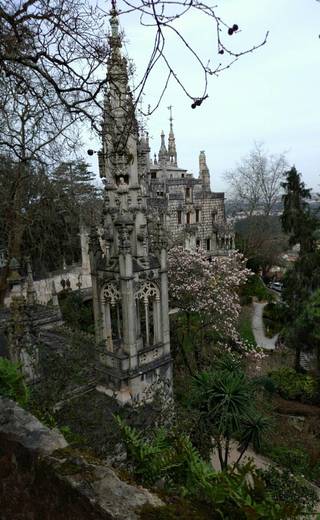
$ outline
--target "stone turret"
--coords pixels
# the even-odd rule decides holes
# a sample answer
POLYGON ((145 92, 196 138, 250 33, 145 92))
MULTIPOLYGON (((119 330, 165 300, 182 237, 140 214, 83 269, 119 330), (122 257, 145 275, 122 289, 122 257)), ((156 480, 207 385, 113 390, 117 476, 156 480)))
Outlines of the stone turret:
MULTIPOLYGON (((128 85, 127 62, 121 54, 121 39, 119 35, 117 12, 112 8, 111 15, 110 56, 108 61, 107 88, 103 124, 102 150, 99 157, 100 175, 104 180, 105 190, 102 229, 102 236, 98 237, 96 229, 91 231, 89 248, 93 288, 93 295, 96 335, 102 346, 101 361, 105 368, 99 389, 115 397, 123 403, 141 398, 145 390, 158 378, 171 380, 171 365, 169 332, 166 245, 161 227, 155 225, 148 213, 146 183, 150 167, 148 135, 139 135, 133 100, 128 85)), ((162 141, 163 161, 167 155, 163 137, 162 141)))
POLYGON ((208 167, 206 163, 206 159, 205 152, 201 151, 199 155, 199 177, 202 181, 203 190, 210 191, 210 173, 208 167))

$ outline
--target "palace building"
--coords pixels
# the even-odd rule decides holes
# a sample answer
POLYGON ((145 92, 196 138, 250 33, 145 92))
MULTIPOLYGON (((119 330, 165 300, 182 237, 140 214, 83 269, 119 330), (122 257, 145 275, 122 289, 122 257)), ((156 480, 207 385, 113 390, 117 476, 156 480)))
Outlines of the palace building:
POLYGON ((199 175, 197 179, 185 169, 178 166, 175 138, 173 130, 172 107, 170 107, 170 128, 167 148, 165 142, 165 134, 161 132, 161 143, 158 155, 154 154, 154 160, 150 162, 148 175, 149 181, 148 200, 150 207, 155 208, 162 214, 171 243, 179 243, 190 249, 202 248, 211 256, 228 254, 229 251, 234 249, 234 233, 232 227, 226 223, 225 214, 224 193, 211 191, 210 172, 206 162, 205 152, 201 151, 199 157, 199 175))

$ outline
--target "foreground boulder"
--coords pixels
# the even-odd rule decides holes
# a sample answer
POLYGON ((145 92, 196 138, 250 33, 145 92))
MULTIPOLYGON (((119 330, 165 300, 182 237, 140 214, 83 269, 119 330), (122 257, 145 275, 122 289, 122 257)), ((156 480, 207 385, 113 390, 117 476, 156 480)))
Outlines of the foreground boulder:
POLYGON ((101 520, 135 520, 139 518, 139 510, 145 503, 157 507, 162 505, 161 500, 145 489, 136 487, 120 480, 115 471, 99 460, 69 446, 59 431, 47 428, 33 416, 21 408, 14 401, 0 398, 0 488, 1 520, 21 520, 25 519, 36 520, 101 520))

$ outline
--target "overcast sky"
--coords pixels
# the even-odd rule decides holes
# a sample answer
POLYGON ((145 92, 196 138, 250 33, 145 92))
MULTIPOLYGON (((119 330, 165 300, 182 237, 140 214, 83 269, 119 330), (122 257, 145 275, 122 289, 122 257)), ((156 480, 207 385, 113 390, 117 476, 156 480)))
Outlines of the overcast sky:
MULTIPOLYGON (((227 191, 227 184, 224 179, 224 172, 235 167, 236 163, 251 150, 254 141, 264 142, 267 150, 274 154, 286 151, 289 163, 296 165, 307 185, 320 191, 320 157, 319 134, 320 108, 320 2, 313 0, 221 0, 218 4, 217 14, 231 25, 236 22, 242 31, 232 36, 225 35, 224 42, 237 52, 263 41, 266 31, 270 33, 266 45, 252 53, 242 57, 229 69, 217 77, 210 77, 208 90, 209 98, 193 111, 190 106, 191 102, 172 79, 160 106, 147 122, 151 140, 152 154, 159 151, 161 130, 168 134, 169 120, 168 105, 173 105, 174 128, 178 154, 178 165, 198 174, 198 155, 200 150, 205 150, 210 171, 212 188, 216 191, 227 191)), ((213 21, 202 14, 194 14, 183 18, 177 27, 206 63, 209 59, 212 66, 221 61, 221 56, 217 52, 215 28, 213 21)), ((126 15, 120 21, 126 35, 126 50, 135 63, 138 79, 145 67, 152 47, 153 29, 141 27, 136 16, 126 15)), ((167 34, 166 54, 180 78, 194 97, 201 96, 203 87, 201 71, 183 47, 172 35, 167 34)), ((148 80, 143 101, 144 108, 153 103, 159 93, 165 77, 164 67, 159 66, 148 80)))

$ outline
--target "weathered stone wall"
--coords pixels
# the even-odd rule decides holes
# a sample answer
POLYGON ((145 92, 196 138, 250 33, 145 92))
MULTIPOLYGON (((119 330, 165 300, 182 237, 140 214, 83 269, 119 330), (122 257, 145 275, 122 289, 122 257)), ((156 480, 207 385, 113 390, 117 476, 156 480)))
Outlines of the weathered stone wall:
MULTIPOLYGON (((33 288, 36 294, 37 303, 45 305, 52 299, 52 284, 54 282, 57 293, 62 290, 61 281, 64 280, 69 280, 71 289, 76 291, 79 287, 79 283, 81 283, 81 289, 92 288, 92 283, 90 271, 90 263, 88 250, 89 246, 88 232, 83 227, 80 232, 81 248, 81 265, 68 266, 64 269, 58 272, 51 273, 47 278, 33 281, 33 288)), ((19 289, 20 292, 26 299, 27 295, 27 283, 24 283, 19 289)), ((10 305, 12 297, 11 292, 6 298, 4 302, 6 306, 10 305)))
POLYGON ((161 505, 161 501, 146 490, 132 486, 120 480, 112 469, 93 457, 71 448, 59 432, 45 427, 34 417, 22 409, 12 401, 0 398, 0 520, 137 520, 139 516, 138 510, 142 505, 149 503, 155 506, 161 505))
MULTIPOLYGON (((33 284, 37 299, 37 302, 44 305, 48 303, 52 298, 52 283, 54 282, 57 292, 62 291, 61 280, 69 280, 71 290, 77 290, 78 288, 79 279, 82 288, 87 288, 92 286, 91 276, 90 273, 83 271, 82 267, 76 266, 64 271, 53 275, 48 278, 34 281, 33 284)), ((26 298, 27 292, 27 286, 25 283, 20 289, 21 294, 26 298)), ((12 295, 10 293, 5 300, 5 305, 9 307, 12 295)))
POLYGON ((168 188, 169 196, 167 209, 169 216, 167 222, 170 235, 175 241, 183 234, 189 235, 191 241, 188 247, 195 249, 197 240, 199 246, 206 250, 207 246, 206 241, 210 237, 211 252, 216 251, 216 232, 219 226, 225 226, 224 201, 224 194, 203 191, 201 181, 187 178, 176 181, 168 181, 168 188), (190 188, 190 197, 186 198, 186 188, 190 188), (181 224, 178 223, 178 211, 181 211, 181 224), (199 222, 196 221, 196 210, 199 210, 199 222), (191 214, 189 225, 187 222, 187 213, 191 214))

